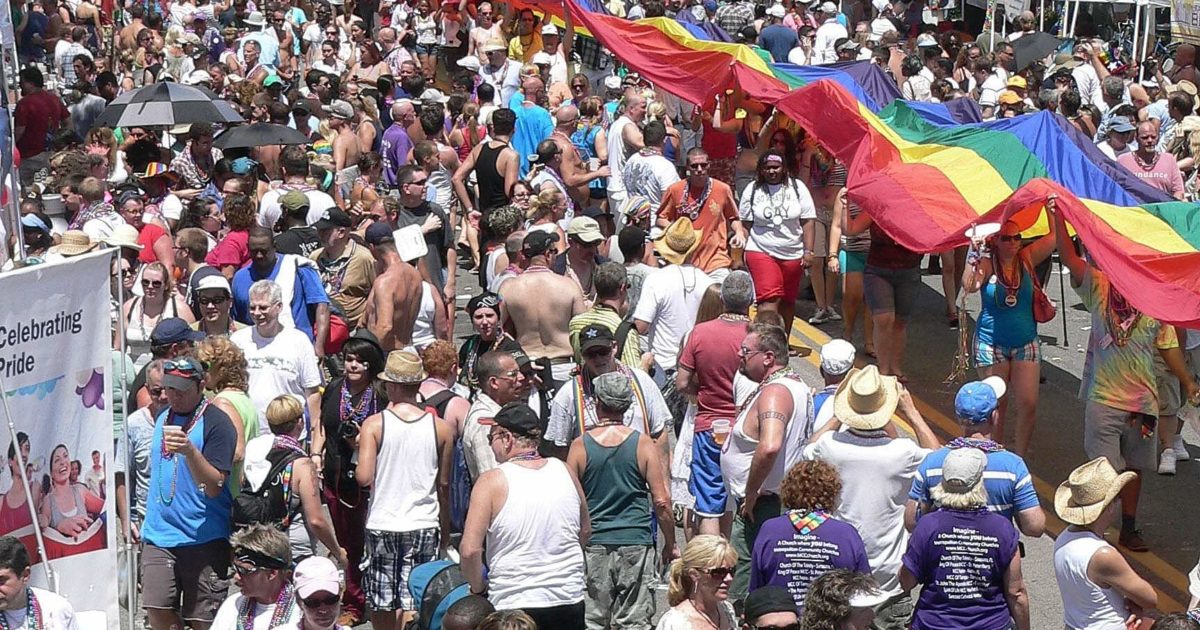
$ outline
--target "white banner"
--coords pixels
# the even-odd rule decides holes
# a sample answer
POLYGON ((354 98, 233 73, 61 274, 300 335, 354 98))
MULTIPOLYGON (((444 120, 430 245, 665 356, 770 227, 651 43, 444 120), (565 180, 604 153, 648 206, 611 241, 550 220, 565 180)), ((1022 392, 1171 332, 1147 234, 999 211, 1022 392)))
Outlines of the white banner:
POLYGON ((81 628, 118 628, 116 532, 118 528, 113 491, 113 430, 109 280, 111 253, 104 252, 0 275, 0 378, 25 459, 32 493, 23 488, 5 408, 0 405, 0 534, 15 535, 25 543, 35 564, 34 579, 39 586, 48 587, 46 569, 40 563, 34 527, 41 531, 60 594, 67 598, 80 616, 81 628), (30 517, 30 504, 36 508, 37 519, 30 517))

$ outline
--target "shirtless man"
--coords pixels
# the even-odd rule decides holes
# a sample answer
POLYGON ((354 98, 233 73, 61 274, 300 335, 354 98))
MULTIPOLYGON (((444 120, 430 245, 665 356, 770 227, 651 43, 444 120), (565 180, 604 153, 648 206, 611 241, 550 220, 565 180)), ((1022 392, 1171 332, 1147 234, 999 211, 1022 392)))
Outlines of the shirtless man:
POLYGON ((340 207, 348 197, 352 186, 359 175, 358 164, 360 153, 359 141, 352 124, 356 114, 349 102, 335 99, 330 105, 322 108, 328 113, 327 124, 337 135, 332 143, 335 171, 334 197, 340 207))
POLYGON ((136 51, 138 44, 136 38, 137 34, 146 27, 143 21, 145 13, 145 6, 136 3, 128 9, 131 20, 129 24, 124 27, 118 32, 117 39, 117 46, 119 51, 136 51))
POLYGON ((596 179, 610 176, 610 168, 606 165, 590 172, 580 156, 570 137, 578 126, 580 116, 578 108, 574 105, 567 105, 559 108, 554 115, 556 126, 549 138, 561 149, 562 161, 559 171, 571 197, 579 207, 586 207, 590 200, 589 183, 596 179))
POLYGON ((572 279, 557 274, 549 269, 557 235, 542 231, 530 231, 524 238, 522 250, 527 263, 522 274, 505 282, 500 291, 502 302, 506 305, 505 316, 508 325, 521 346, 531 358, 543 364, 543 386, 555 390, 563 382, 567 381, 576 366, 568 328, 570 319, 586 310, 584 299, 578 284, 572 279))
POLYGON ((487 58, 483 50, 484 44, 493 39, 504 38, 501 24, 502 16, 495 14, 491 3, 485 1, 478 5, 476 16, 477 26, 470 31, 468 46, 468 54, 477 56, 482 64, 487 63, 487 58))
POLYGON ((422 281, 420 274, 413 266, 403 261, 398 253, 393 239, 391 226, 385 222, 376 222, 366 230, 365 240, 375 260, 376 278, 367 300, 365 315, 366 327, 378 338, 384 351, 400 350, 410 346, 412 342, 412 334, 421 301, 422 281))

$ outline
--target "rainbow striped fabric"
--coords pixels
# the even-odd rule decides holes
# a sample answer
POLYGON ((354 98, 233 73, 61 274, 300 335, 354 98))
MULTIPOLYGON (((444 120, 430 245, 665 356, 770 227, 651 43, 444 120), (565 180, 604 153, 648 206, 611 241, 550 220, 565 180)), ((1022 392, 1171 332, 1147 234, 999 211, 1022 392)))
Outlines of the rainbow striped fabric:
MULTIPOLYGON (((763 52, 745 45, 699 39, 672 18, 654 18, 632 22, 581 7, 572 0, 564 0, 573 20, 647 80, 690 102, 709 102, 714 94, 737 86, 752 98, 773 105, 815 135, 819 142, 849 167, 849 195, 901 244, 918 251, 936 251, 965 243, 964 231, 974 223, 1012 218, 1033 231, 1045 223, 1043 205, 1049 194, 1059 196, 1058 206, 1086 244, 1092 257, 1126 296, 1146 314, 1171 323, 1200 328, 1200 206, 1172 201, 1162 192, 1145 185, 1103 155, 1062 118, 1046 112, 1001 121, 963 124, 964 117, 944 108, 904 102, 870 87, 841 67, 804 67, 770 62, 763 52)), ((563 5, 542 0, 528 0, 529 5, 561 16, 563 5)))

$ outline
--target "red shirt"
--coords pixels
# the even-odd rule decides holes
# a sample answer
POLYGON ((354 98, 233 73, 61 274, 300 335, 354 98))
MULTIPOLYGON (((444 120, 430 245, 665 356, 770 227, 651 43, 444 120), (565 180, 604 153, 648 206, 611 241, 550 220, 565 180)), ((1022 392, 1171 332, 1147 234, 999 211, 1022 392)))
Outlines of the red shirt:
POLYGON ((18 101, 14 115, 14 128, 24 127, 24 133, 16 145, 22 157, 27 158, 43 153, 47 149, 46 136, 51 127, 56 127, 69 118, 70 114, 59 97, 44 90, 24 96, 18 101))
POLYGON ((153 223, 146 223, 139 232, 138 243, 144 247, 139 254, 139 261, 146 264, 156 262, 158 259, 157 255, 153 248, 158 239, 166 233, 164 229, 158 225, 153 223))
POLYGON ((205 262, 219 269, 225 266, 232 265, 240 269, 250 259, 248 247, 249 232, 245 230, 231 231, 208 253, 205 262))
POLYGON ((680 355, 678 364, 696 374, 698 385, 697 410, 695 432, 710 431, 713 420, 722 419, 735 420, 737 413, 733 391, 733 379, 740 366, 739 348, 747 333, 748 320, 734 321, 718 318, 697 325, 692 331, 680 355))

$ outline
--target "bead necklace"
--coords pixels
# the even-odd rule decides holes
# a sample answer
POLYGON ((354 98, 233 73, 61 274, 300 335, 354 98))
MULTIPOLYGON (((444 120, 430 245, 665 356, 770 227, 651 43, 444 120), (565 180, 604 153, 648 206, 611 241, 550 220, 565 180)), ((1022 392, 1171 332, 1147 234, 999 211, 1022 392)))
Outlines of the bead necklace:
MULTIPOLYGON (((40 603, 34 594, 32 586, 26 586, 27 594, 26 616, 22 628, 26 630, 41 630, 45 627, 40 603)), ((14 630, 8 621, 7 613, 0 613, 0 630, 14 630)))
MULTIPOLYGON (((291 585, 285 584, 279 593, 271 619, 266 630, 270 630, 281 626, 286 623, 292 609, 294 594, 291 585)), ((237 630, 253 630, 254 624, 254 614, 257 604, 253 598, 244 596, 241 614, 238 615, 237 630)))
MULTIPOLYGON (((158 484, 158 500, 165 505, 171 505, 175 496, 177 479, 178 463, 175 459, 175 452, 168 452, 164 440, 159 451, 163 464, 170 463, 171 467, 169 494, 164 498, 162 490, 162 476, 160 476, 158 484)), ((187 423, 181 427, 186 438, 203 414, 209 404, 209 400, 204 400, 193 412, 187 423)), ((168 419, 174 415, 174 409, 168 409, 168 419)))
POLYGON ((1127 344, 1139 322, 1141 313, 1126 300, 1110 283, 1108 287, 1108 294, 1104 304, 1104 318, 1109 334, 1115 344, 1119 347, 1123 347, 1127 344))
POLYGON ((743 411, 756 400, 758 396, 764 388, 773 383, 784 378, 795 377, 790 367, 785 367, 774 372, 763 380, 758 386, 751 396, 747 397, 738 410, 739 415, 743 411))
POLYGON ((689 217, 693 221, 697 220, 711 192, 712 184, 712 178, 706 178, 705 186, 699 197, 694 203, 690 201, 691 193, 691 183, 689 179, 686 183, 684 194, 679 204, 678 212, 689 217))
POLYGON ((723 313, 718 316, 718 318, 724 321, 733 322, 750 322, 749 316, 740 314, 732 313, 723 313))
POLYGON ((511 456, 507 461, 533 461, 542 459, 542 456, 535 451, 528 452, 511 456))
POLYGON ((349 389, 348 382, 344 379, 341 388, 339 406, 339 421, 353 420, 361 423, 369 413, 374 402, 374 389, 368 384, 357 405, 353 404, 353 395, 349 389))
POLYGON ((523 273, 535 273, 548 272, 552 273, 554 271, 543 265, 530 265, 525 269, 523 273))
MULTIPOLYGON (((1004 302, 1004 306, 1008 308, 1016 307, 1018 300, 1018 294, 1022 280, 1022 275, 1019 262, 1015 257, 1010 267, 1016 267, 1015 274, 1017 279, 1011 284, 1008 279, 1008 269, 1001 265, 998 255, 993 251, 992 256, 994 273, 997 279, 997 283, 1001 286, 1005 295, 1004 302)), ((998 291, 994 296, 997 306, 1001 306, 999 300, 998 291)))
POLYGON ((1138 166, 1144 170, 1149 170, 1155 167, 1161 154, 1156 152, 1153 157, 1152 161, 1148 163, 1145 162, 1137 151, 1134 151, 1133 154, 1135 161, 1138 165, 1138 166))

